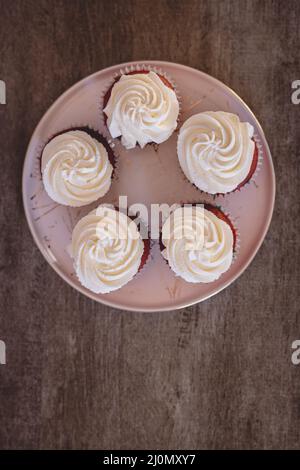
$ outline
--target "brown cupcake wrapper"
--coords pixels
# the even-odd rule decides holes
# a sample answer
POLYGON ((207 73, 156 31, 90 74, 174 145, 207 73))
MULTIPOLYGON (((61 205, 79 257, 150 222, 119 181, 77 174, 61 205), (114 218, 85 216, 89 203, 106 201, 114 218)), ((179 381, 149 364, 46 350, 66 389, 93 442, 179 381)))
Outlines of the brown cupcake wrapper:
MULTIPOLYGON (((171 84, 174 91, 176 95, 179 105, 179 111, 177 119, 177 127, 174 131, 175 133, 178 129, 182 113, 182 104, 181 95, 179 91, 178 87, 174 80, 162 69, 153 65, 148 65, 141 63, 139 64, 133 64, 120 69, 119 71, 114 74, 108 85, 102 92, 100 96, 100 115, 101 129, 104 129, 105 136, 108 136, 116 145, 116 147, 124 149, 124 147, 121 143, 120 139, 118 138, 113 139, 111 136, 105 121, 105 118, 103 110, 104 108, 103 104, 105 96, 110 89, 116 81, 120 76, 135 72, 146 71, 152 71, 162 76, 171 84)), ((152 143, 148 144, 151 145, 152 143)))

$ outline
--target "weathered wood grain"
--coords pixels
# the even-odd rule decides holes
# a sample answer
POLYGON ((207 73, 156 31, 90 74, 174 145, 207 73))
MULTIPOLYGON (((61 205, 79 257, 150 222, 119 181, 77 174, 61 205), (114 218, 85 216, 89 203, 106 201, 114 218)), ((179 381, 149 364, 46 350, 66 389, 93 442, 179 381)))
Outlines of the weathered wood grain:
POLYGON ((216 1, 178 0, 70 1, 0 0, 0 78, 7 83, 7 105, 0 105, 0 195, 1 242, 0 247, 0 337, 7 344, 7 366, 0 366, 0 448, 108 448, 117 449, 162 448, 299 448, 300 442, 300 368, 291 364, 291 342, 300 338, 299 292, 300 272, 300 176, 299 153, 300 106, 291 104, 291 81, 300 78, 300 4, 296 1, 216 1), (274 157, 278 189, 275 212, 271 228, 258 255, 240 279, 222 293, 202 304, 178 312, 145 314, 116 311, 90 301, 65 284, 47 264, 33 242, 26 223, 21 200, 21 174, 26 147, 35 125, 52 102, 68 87, 88 74, 115 63, 143 59, 171 60, 198 68, 222 80, 241 95, 261 120, 274 157))

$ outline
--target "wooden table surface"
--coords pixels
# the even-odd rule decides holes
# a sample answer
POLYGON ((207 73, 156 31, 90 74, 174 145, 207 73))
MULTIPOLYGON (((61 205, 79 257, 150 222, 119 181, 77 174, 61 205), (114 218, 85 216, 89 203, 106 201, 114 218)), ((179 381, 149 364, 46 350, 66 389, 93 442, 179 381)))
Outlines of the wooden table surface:
POLYGON ((291 103, 291 82, 300 78, 300 5, 298 1, 249 1, 145 0, 108 1, 76 0, 70 1, 0 0, 0 77, 7 85, 7 105, 0 105, 0 135, 1 151, 0 338, 6 342, 8 364, 0 366, 0 448, 190 449, 205 448, 300 448, 300 367, 291 363, 291 343, 300 337, 300 238, 300 107, 291 103), (117 311, 89 300, 62 281, 42 257, 29 232, 22 205, 21 190, 22 167, 27 144, 36 125, 51 103, 76 81, 102 68, 122 62, 143 59, 168 60, 188 65, 208 73, 229 85, 247 102, 263 125, 273 156, 277 180, 277 198, 272 224, 262 248, 246 272, 229 288, 206 302, 180 311, 148 314, 117 311))

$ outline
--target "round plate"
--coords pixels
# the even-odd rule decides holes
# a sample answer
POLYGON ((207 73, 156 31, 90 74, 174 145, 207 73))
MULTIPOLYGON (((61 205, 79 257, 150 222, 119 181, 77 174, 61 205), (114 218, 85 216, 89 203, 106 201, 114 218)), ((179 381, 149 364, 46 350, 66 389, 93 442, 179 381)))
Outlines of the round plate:
POLYGON ((119 142, 115 142, 115 151, 118 157, 118 164, 111 190, 104 198, 91 205, 80 208, 68 208, 54 203, 45 193, 41 178, 39 157, 44 144, 57 132, 73 127, 87 125, 108 136, 100 113, 101 96, 119 70, 135 63, 117 65, 98 72, 80 81, 58 98, 41 120, 34 132, 28 147, 23 170, 23 198, 25 211, 29 226, 35 241, 45 258, 58 274, 72 286, 92 299, 117 308, 139 311, 157 311, 178 309, 204 300, 222 290, 240 276, 256 254, 267 232, 273 211, 275 192, 275 176, 270 151, 260 124, 245 103, 229 88, 217 80, 199 71, 182 65, 165 62, 146 61, 141 63, 160 68, 175 81, 181 97, 182 109, 180 119, 181 123, 193 114, 208 110, 223 110, 238 114, 241 120, 250 122, 254 127, 255 133, 262 145, 263 161, 255 180, 246 185, 242 190, 226 196, 214 198, 199 191, 184 178, 177 159, 176 150, 177 133, 160 146, 148 146, 144 149, 124 150, 119 142), (118 195, 127 195, 129 204, 143 203, 148 206, 153 203, 211 202, 221 206, 223 210, 230 214, 238 229, 240 237, 240 248, 235 261, 229 270, 216 281, 208 284, 191 284, 175 276, 161 256, 158 243, 154 243, 148 263, 134 279, 118 291, 103 295, 93 293, 81 286, 75 275, 68 248, 70 244, 72 230, 78 220, 101 202, 118 204, 118 195))

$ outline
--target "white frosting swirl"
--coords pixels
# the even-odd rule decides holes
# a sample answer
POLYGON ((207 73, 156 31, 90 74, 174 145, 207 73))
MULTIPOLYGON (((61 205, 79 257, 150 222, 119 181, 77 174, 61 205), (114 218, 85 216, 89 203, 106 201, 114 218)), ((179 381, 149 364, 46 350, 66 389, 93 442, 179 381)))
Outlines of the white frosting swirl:
POLYGON ((42 171, 44 186, 49 196, 55 201, 61 204, 76 207, 82 206, 90 203, 105 195, 110 187, 113 168, 109 161, 107 152, 105 148, 102 144, 85 132, 81 131, 70 131, 54 137, 45 147, 42 156, 42 171))
POLYGON ((110 97, 104 111, 108 118, 107 123, 111 136, 114 138, 121 136, 121 142, 128 149, 134 148, 138 142, 142 149, 147 143, 153 142, 159 144, 168 139, 176 128, 179 111, 179 104, 175 93, 172 89, 165 85, 159 76, 155 72, 151 71, 148 73, 139 73, 128 75, 122 75, 119 81, 115 83, 111 91, 110 97))
POLYGON ((162 241, 166 248, 161 252, 176 275, 180 276, 188 282, 197 283, 209 283, 219 278, 221 274, 228 270, 232 262, 234 238, 232 230, 229 224, 219 218, 212 212, 200 206, 195 206, 189 207, 185 206, 176 209, 169 217, 164 224, 162 230, 162 241))
POLYGON ((127 215, 103 205, 94 210, 80 220, 75 227, 72 236, 72 256, 74 260, 74 266, 78 277, 82 285, 96 293, 107 293, 120 288, 133 278, 139 269, 144 248, 144 244, 136 225, 127 215))
POLYGON ((185 122, 180 130, 177 147, 179 162, 183 171, 188 179, 201 190, 213 194, 230 192, 237 188, 239 184, 243 182, 249 174, 253 158, 255 145, 252 139, 254 129, 249 123, 240 121, 238 116, 230 113, 220 111, 216 112, 209 111, 194 115, 185 122))

